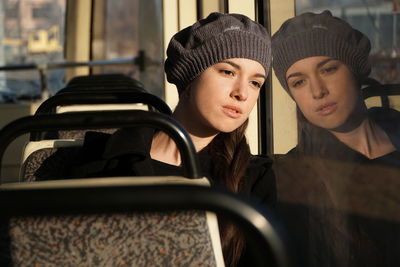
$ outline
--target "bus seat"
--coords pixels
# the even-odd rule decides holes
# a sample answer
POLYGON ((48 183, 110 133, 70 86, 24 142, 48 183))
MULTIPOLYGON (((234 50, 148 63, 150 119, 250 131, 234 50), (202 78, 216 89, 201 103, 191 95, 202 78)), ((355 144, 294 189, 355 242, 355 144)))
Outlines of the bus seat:
POLYGON ((218 229, 213 213, 229 218, 239 226, 255 249, 256 266, 289 266, 289 261, 279 227, 279 223, 266 211, 252 203, 224 190, 206 186, 206 180, 171 177, 168 184, 158 178, 123 177, 119 178, 84 179, 30 183, 8 184, 0 186, 0 207, 2 211, 0 218, 0 263, 7 267, 10 263, 37 266, 116 266, 120 265, 135 266, 224 266, 221 252, 218 229))
MULTIPOLYGON (((1 258, 11 262, 16 266, 35 266, 39 265, 46 266, 66 265, 71 266, 115 266, 119 265, 136 266, 161 266, 184 265, 223 266, 223 260, 217 221, 214 213, 209 212, 188 210, 182 211, 171 210, 167 212, 151 212, 139 213, 119 211, 111 214, 98 213, 60 214, 54 215, 40 214, 9 217, 7 221, 7 232, 2 235, 9 240, 8 248, 4 247, 4 239, 1 258)), ((121 178, 113 177, 100 179, 58 181, 31 183, 8 184, 2 187, 3 190, 12 189, 33 190, 54 189, 62 189, 73 192, 72 187, 78 191, 82 188, 102 188, 106 190, 111 190, 117 186, 122 187, 144 185, 188 184, 202 186, 210 186, 207 178, 197 179, 191 179, 179 177, 129 177, 121 178)), ((65 202, 72 196, 67 197, 61 193, 55 200, 48 197, 48 201, 55 201, 61 212, 65 207, 65 202)), ((97 196, 92 196, 91 201, 96 201, 97 196)), ((39 202, 37 207, 43 207, 39 202)))
MULTIPOLYGON (((66 87, 57 92, 57 95, 66 93, 70 94, 75 93, 89 93, 97 95, 99 94, 122 93, 131 93, 135 92, 137 95, 136 100, 132 101, 132 98, 128 96, 131 100, 126 100, 126 103, 119 103, 122 105, 129 106, 125 104, 130 104, 134 103, 139 104, 139 103, 146 104, 150 110, 156 110, 170 115, 171 111, 161 99, 154 95, 147 92, 142 83, 134 79, 123 74, 95 74, 97 75, 76 76, 67 83, 66 87)), ((82 107, 74 105, 73 110, 77 111, 81 110, 85 110, 89 107, 82 107)), ((66 107, 60 105, 57 110, 58 113, 65 112, 66 107)), ((108 109, 121 109, 121 107, 115 107, 115 105, 105 108, 108 109)), ((103 105, 97 109, 99 109, 106 104, 105 100, 104 103, 97 103, 103 105)), ((124 98, 123 94, 120 99, 124 98)))
MULTIPOLYGON (((99 94, 122 93, 131 93, 135 92, 137 95, 136 100, 132 100, 132 98, 128 96, 131 100, 126 100, 126 103, 130 104, 134 103, 138 104, 140 103, 148 105, 149 110, 156 110, 167 114, 171 114, 171 111, 167 105, 158 97, 148 92, 140 82, 132 78, 122 74, 98 74, 96 75, 78 76, 74 78, 67 84, 65 88, 61 89, 57 94, 62 94, 66 93, 70 94, 75 93, 89 93, 97 95, 99 94)), ((59 106, 57 110, 58 113, 65 112, 66 106, 59 106)), ((87 106, 83 109, 74 108, 75 111, 86 110, 87 106)), ((125 98, 121 94, 120 99, 125 98)), ((107 104, 105 102, 98 104, 107 104)), ((110 107, 114 109, 119 107, 110 107)))
MULTIPOLYGON (((46 114, 23 117, 8 124, 0 131, 0 155, 2 157, 6 148, 14 139, 22 134, 35 131, 82 129, 116 128, 143 126, 158 129, 164 131, 172 137, 177 143, 178 147, 182 151, 184 171, 186 177, 198 177, 199 173, 197 159, 194 155, 196 154, 190 138, 180 125, 171 117, 161 113, 139 110, 128 110, 126 111, 106 111, 80 112, 60 114, 46 114)), ((30 167, 37 168, 46 157, 54 153, 55 145, 60 146, 64 145, 75 146, 81 144, 83 141, 60 140, 59 142, 53 141, 37 142, 27 146, 27 152, 24 154, 30 154, 33 147, 36 151, 40 148, 47 150, 45 152, 39 151, 34 158, 30 157, 30 162, 26 161, 27 157, 24 157, 25 161, 23 167, 30 167)), ((21 170, 22 180, 32 180, 25 170, 21 170)), ((61 159, 60 163, 64 162, 61 159)))
MULTIPOLYGON (((169 115, 173 113, 164 101, 155 95, 151 94, 146 91, 141 83, 127 76, 120 74, 101 74, 103 75, 80 76, 73 79, 62 89, 55 95, 43 102, 36 111, 34 115, 41 114, 46 114, 85 111, 106 110, 127 110, 136 109, 156 111, 169 115)), ((35 132, 30 135, 30 141, 36 141, 44 139, 54 139, 61 138, 65 139, 72 138, 83 138, 85 131, 86 130, 82 129, 78 131, 66 131, 46 133, 44 132, 35 132)), ((96 131, 108 132, 112 132, 116 129, 99 129, 96 131)))
MULTIPOLYGON (((125 262, 130 265, 144 266, 148 262, 161 265, 177 262, 185 264, 189 261, 198 264, 221 266, 223 262, 218 230, 218 225, 214 214, 191 210, 182 212, 134 214, 122 212, 111 216, 104 214, 80 214, 71 216, 13 217, 7 222, 8 232, 7 236, 10 240, 9 255, 5 257, 16 265, 58 264, 75 266, 92 265, 114 266, 125 262), (211 235, 210 230, 218 232, 211 235)), ((60 188, 83 188, 93 185, 101 185, 101 187, 146 184, 192 184, 206 186, 210 185, 207 178, 199 178, 197 161, 194 148, 187 134, 166 116, 152 112, 140 111, 118 112, 120 116, 112 116, 117 113, 111 111, 109 119, 102 113, 35 115, 18 120, 0 132, 0 141, 7 143, 11 138, 31 129, 23 125, 39 125, 36 130, 47 129, 47 125, 58 128, 82 127, 85 120, 98 118, 100 123, 95 123, 91 126, 115 126, 115 123, 110 123, 111 118, 125 117, 119 123, 130 122, 134 125, 149 124, 157 124, 157 120, 163 120, 157 125, 162 129, 171 132, 182 152, 183 157, 193 159, 189 161, 183 160, 185 166, 192 165, 188 176, 194 179, 180 177, 142 177, 85 179, 26 183, 6 184, 1 188, 30 188, 34 189, 51 187, 60 188), (70 118, 63 121, 65 117, 70 118)), ((73 148, 82 144, 82 140, 43 140, 30 143, 25 151, 26 165, 40 165, 40 161, 59 147, 73 148), (29 161, 32 155, 37 156, 29 161)), ((3 247, 2 251, 8 251, 3 247)))
POLYGON ((368 108, 375 106, 378 106, 400 110, 400 84, 381 84, 377 81, 369 77, 363 86, 362 92, 363 96, 368 108))
POLYGON ((68 81, 66 87, 58 92, 59 93, 66 91, 87 90, 93 90, 89 88, 95 87, 98 89, 105 89, 116 88, 114 87, 120 88, 133 87, 137 89, 141 88, 145 91, 143 84, 136 80, 124 74, 115 73, 111 74, 97 74, 77 76, 68 81))

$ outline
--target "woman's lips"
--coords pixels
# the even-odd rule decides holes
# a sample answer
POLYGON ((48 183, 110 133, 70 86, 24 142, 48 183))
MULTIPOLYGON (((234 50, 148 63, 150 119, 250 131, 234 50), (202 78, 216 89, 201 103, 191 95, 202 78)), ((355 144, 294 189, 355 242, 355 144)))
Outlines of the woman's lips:
POLYGON ((242 111, 239 107, 233 106, 223 106, 223 112, 229 117, 236 119, 240 117, 242 113, 242 111))
POLYGON ((316 111, 319 115, 326 116, 331 114, 336 111, 337 107, 337 103, 333 102, 330 102, 319 106, 316 110, 316 111))

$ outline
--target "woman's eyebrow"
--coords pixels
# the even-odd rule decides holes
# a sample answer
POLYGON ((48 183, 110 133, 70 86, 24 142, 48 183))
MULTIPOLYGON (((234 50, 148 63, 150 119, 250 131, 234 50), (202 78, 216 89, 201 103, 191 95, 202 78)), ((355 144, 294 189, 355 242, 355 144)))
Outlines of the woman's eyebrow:
POLYGON ((226 63, 230 65, 239 70, 241 69, 241 66, 231 61, 227 60, 224 60, 220 62, 222 63, 226 63))
MULTIPOLYGON (((241 66, 229 60, 224 60, 220 62, 222 63, 226 63, 239 70, 243 69, 241 67, 241 66)), ((261 73, 257 73, 253 76, 257 77, 261 77, 260 78, 266 79, 266 75, 265 75, 261 73)))
MULTIPOLYGON (((328 58, 323 60, 317 64, 317 68, 318 68, 324 65, 330 61, 335 60, 337 59, 334 58, 328 58)), ((302 73, 300 72, 295 72, 297 73, 293 73, 287 76, 286 80, 287 80, 292 77, 297 77, 302 75, 302 73)))
POLYGON ((296 73, 292 73, 289 75, 288 76, 286 79, 287 80, 289 80, 289 78, 300 76, 303 74, 300 72, 294 72, 296 73))
POLYGON ((318 68, 322 66, 330 61, 335 60, 334 58, 328 58, 318 63, 317 66, 318 68))

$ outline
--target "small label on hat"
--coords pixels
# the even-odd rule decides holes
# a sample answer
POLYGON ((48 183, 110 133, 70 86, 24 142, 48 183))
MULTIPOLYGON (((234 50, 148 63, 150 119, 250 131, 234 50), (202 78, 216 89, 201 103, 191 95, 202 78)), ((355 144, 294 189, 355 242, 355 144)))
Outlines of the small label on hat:
POLYGON ((325 30, 329 30, 328 29, 326 26, 319 24, 315 24, 317 25, 312 25, 312 28, 316 28, 325 30))
POLYGON ((231 26, 228 28, 226 28, 222 31, 224 32, 234 30, 240 30, 240 27, 238 26, 231 26))

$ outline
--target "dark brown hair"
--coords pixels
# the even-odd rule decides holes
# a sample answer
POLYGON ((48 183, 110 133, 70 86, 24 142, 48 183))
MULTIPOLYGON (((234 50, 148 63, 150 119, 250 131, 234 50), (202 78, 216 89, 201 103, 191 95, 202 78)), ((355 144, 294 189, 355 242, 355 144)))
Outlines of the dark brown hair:
POLYGON ((347 145, 342 146, 338 146, 336 142, 339 142, 336 137, 327 130, 314 125, 308 121, 298 107, 297 108, 298 134, 298 139, 297 152, 300 157, 304 155, 314 157, 314 160, 321 159, 319 160, 330 159, 349 160, 353 160, 354 155, 352 153, 348 153, 347 145))
POLYGON ((312 155, 315 156, 319 155, 324 154, 326 147, 323 145, 325 144, 329 134, 327 130, 323 129, 312 124, 308 121, 300 110, 297 105, 297 111, 298 133, 298 143, 297 147, 300 154, 312 155))
MULTIPOLYGON (((212 176, 216 184, 218 184, 227 188, 233 192, 240 192, 245 184, 245 175, 250 159, 250 149, 245 136, 245 130, 247 129, 248 121, 247 119, 241 126, 234 131, 229 133, 219 133, 209 145, 211 157, 214 162, 212 172, 212 176)), ((222 246, 226 266, 236 266, 244 248, 245 244, 244 236, 234 224, 228 221, 223 218, 219 217, 222 246)))

